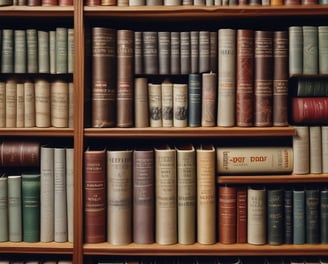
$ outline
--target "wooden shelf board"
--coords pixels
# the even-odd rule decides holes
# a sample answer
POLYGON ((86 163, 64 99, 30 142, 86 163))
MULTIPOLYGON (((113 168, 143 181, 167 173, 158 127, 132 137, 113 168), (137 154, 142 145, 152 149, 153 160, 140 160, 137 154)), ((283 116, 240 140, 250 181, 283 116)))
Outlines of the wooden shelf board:
POLYGON ((139 138, 157 138, 161 137, 172 138, 178 138, 195 137, 199 138, 220 137, 250 137, 287 136, 291 136, 295 135, 295 129, 292 127, 275 127, 257 128, 253 127, 251 128, 233 127, 229 128, 223 127, 201 127, 193 128, 189 127, 183 128, 152 128, 86 128, 84 132, 85 132, 85 137, 94 137, 139 138))
POLYGON ((0 135, 3 136, 14 136, 35 137, 45 137, 49 136, 54 137, 73 137, 75 131, 71 128, 0 128, 0 135))
POLYGON ((44 17, 46 18, 51 17, 73 17, 74 15, 74 7, 72 6, 58 6, 54 7, 38 6, 2 6, 4 7, 0 7, 0 17, 25 17, 23 18, 29 17, 33 18, 34 17, 39 17, 37 18, 44 17))
POLYGON ((21 242, 0 242, 0 253, 9 253, 7 254, 13 253, 17 253, 21 254, 23 253, 44 254, 73 254, 73 244, 69 242, 60 243, 52 242, 46 242, 48 243, 42 242, 33 243, 21 242))
POLYGON ((84 255, 141 255, 156 256, 167 255, 171 256, 195 255, 201 256, 202 255, 210 255, 217 256, 222 255, 251 256, 253 255, 260 256, 272 255, 297 256, 305 255, 314 256, 312 255, 321 256, 327 255, 328 249, 328 244, 306 245, 281 245, 277 246, 265 245, 235 244, 224 245, 219 243, 212 245, 201 245, 197 243, 192 245, 179 245, 181 244, 171 245, 145 244, 146 245, 136 244, 132 243, 132 244, 120 246, 115 246, 108 243, 98 243, 94 244, 84 244, 84 255))

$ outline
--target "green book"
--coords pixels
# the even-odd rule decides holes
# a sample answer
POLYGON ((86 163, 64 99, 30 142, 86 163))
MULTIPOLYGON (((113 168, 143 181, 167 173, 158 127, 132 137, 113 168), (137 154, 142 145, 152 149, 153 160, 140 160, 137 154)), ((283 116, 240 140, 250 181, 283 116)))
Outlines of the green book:
POLYGON ((3 29, 2 32, 2 37, 1 64, 1 72, 4 73, 13 73, 14 71, 14 37, 13 39, 14 34, 14 30, 12 29, 3 29))
POLYGON ((303 74, 317 74, 318 72, 318 27, 314 26, 304 26, 302 27, 303 31, 303 74))
POLYGON ((22 203, 23 211, 22 209, 23 219, 23 241, 28 242, 38 242, 40 239, 40 176, 39 172, 34 174, 22 174, 22 203))
POLYGON ((40 30, 38 30, 38 63, 39 73, 50 73, 50 65, 49 38, 49 32, 40 30))
POLYGON ((26 73, 26 63, 27 53, 26 30, 22 29, 24 30, 14 30, 14 72, 17 73, 26 73))
POLYGON ((328 74, 328 26, 319 26, 318 29, 318 39, 319 63, 319 73, 322 74, 328 74))
POLYGON ((0 242, 8 241, 8 189, 7 182, 8 180, 6 176, 0 176, 0 242))
POLYGON ((21 211, 22 213, 21 194, 21 177, 20 175, 17 175, 13 176, 8 176, 8 205, 9 227, 9 241, 15 242, 19 242, 22 241, 22 216, 21 211))
POLYGON ((13 4, 13 0, 0 0, 0 6, 14 5, 13 4))
POLYGON ((56 28, 56 58, 56 73, 59 74, 67 73, 68 65, 68 29, 63 27, 58 27, 60 28, 56 28))
POLYGON ((35 29, 28 29, 26 30, 27 50, 27 72, 30 73, 37 73, 38 71, 38 43, 37 30, 35 29))
POLYGON ((74 30, 73 28, 69 28, 68 31, 68 38, 67 43, 68 41, 67 48, 68 52, 67 61, 67 69, 68 73, 73 73, 74 69, 74 34, 74 30))

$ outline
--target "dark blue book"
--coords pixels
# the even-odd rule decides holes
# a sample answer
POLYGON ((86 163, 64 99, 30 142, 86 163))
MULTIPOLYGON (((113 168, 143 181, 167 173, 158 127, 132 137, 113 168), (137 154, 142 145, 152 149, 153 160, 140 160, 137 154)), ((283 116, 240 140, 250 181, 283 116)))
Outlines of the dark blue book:
POLYGON ((304 244, 305 242, 305 191, 303 190, 293 190, 293 244, 304 244))
POLYGON ((268 244, 275 245, 281 245, 284 241, 283 232, 283 228, 284 220, 283 222, 284 205, 284 201, 283 197, 284 193, 282 188, 271 188, 273 189, 268 189, 267 194, 267 240, 268 244))
POLYGON ((293 244, 293 193, 291 189, 285 189, 284 192, 284 243, 287 244, 293 244))
POLYGON ((306 189, 305 192, 305 199, 306 219, 305 223, 306 227, 306 243, 311 244, 315 244, 320 243, 320 239, 319 226, 320 228, 319 220, 320 210, 319 212, 320 207, 319 205, 320 199, 320 194, 319 189, 306 189))
POLYGON ((188 79, 188 87, 189 91, 188 92, 189 113, 188 120, 188 126, 191 127, 197 127, 201 126, 201 76, 202 75, 194 73, 196 74, 189 74, 188 79))

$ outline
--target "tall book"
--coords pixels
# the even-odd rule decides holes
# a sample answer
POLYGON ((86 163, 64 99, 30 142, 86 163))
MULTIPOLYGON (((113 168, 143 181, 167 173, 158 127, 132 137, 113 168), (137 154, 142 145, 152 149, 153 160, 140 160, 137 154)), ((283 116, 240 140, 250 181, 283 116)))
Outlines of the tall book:
POLYGON ((49 73, 52 74, 56 74, 56 30, 51 30, 48 32, 49 36, 49 73))
POLYGON ((149 125, 149 114, 148 109, 149 111, 148 92, 147 79, 143 77, 136 77, 134 81, 134 89, 135 87, 134 94, 134 124, 136 128, 144 127, 148 127, 149 125))
POLYGON ((1 48, 1 72, 4 73, 13 73, 14 71, 14 30, 12 29, 8 29, 4 28, 6 29, 2 29, 2 36, 1 41, 2 39, 1 48))
POLYGON ((17 80, 15 79, 10 79, 6 81, 5 94, 5 101, 6 107, 5 114, 6 120, 5 118, 6 127, 9 128, 14 128, 16 127, 17 115, 17 80))
POLYGON ((117 127, 132 127, 133 123, 133 92, 134 64, 133 60, 134 54, 133 55, 134 47, 134 34, 132 30, 126 30, 122 29, 117 31, 117 98, 116 96, 117 104, 116 112, 117 116, 117 127))
POLYGON ((327 189, 324 189, 320 190, 320 233, 321 243, 326 244, 328 243, 328 191, 327 189))
POLYGON ((246 243, 247 241, 247 190, 246 186, 239 186, 237 187, 236 196, 236 243, 246 243))
POLYGON ((188 106, 188 88, 187 84, 174 83, 173 86, 173 126, 176 127, 187 127, 188 106))
POLYGON ((237 188, 234 186, 220 185, 218 188, 218 224, 219 232, 218 230, 219 236, 219 242, 225 244, 231 244, 236 243, 237 221, 236 223, 237 217, 237 188))
POLYGON ((258 127, 263 127, 272 126, 272 110, 273 102, 272 104, 273 92, 273 78, 272 74, 273 70, 273 35, 271 31, 256 30, 254 36, 255 44, 255 57, 254 94, 254 104, 255 108, 254 115, 254 125, 258 127))
POLYGON ((291 76, 297 74, 302 74, 303 72, 303 33, 302 26, 290 26, 288 32, 289 30, 289 75, 291 76))
POLYGON ((184 32, 180 32, 180 63, 181 67, 180 72, 182 74, 188 74, 190 73, 191 65, 191 58, 190 53, 191 55, 190 48, 190 32, 188 31, 182 31, 184 32))
POLYGON ((55 147, 54 150, 54 242, 66 242, 68 233, 67 232, 67 203, 66 180, 66 148, 62 147, 55 147))
POLYGON ((250 244, 261 245, 266 243, 267 228, 266 219, 266 189, 260 186, 250 186, 248 187, 247 200, 248 200, 247 205, 248 206, 247 211, 247 242, 250 244))
POLYGON ((27 174, 23 173, 22 176, 22 204, 23 226, 23 242, 36 242, 40 241, 40 174, 36 173, 34 174, 27 174))
POLYGON ((235 110, 236 82, 235 78, 236 72, 236 31, 233 29, 218 29, 218 37, 219 41, 218 46, 218 98, 217 123, 218 126, 229 127, 235 125, 235 110))
POLYGON ((169 31, 161 31, 159 32, 158 33, 158 73, 161 74, 170 74, 170 68, 171 70, 170 62, 171 56, 170 52, 171 48, 171 44, 170 40, 171 40, 169 31))
POLYGON ((55 55, 55 65, 56 73, 59 74, 64 74, 68 72, 68 28, 64 27, 57 27, 55 31, 56 33, 55 37, 56 43, 55 48, 56 46, 55 55))
POLYGON ((199 74, 199 52, 200 54, 199 47, 199 31, 195 30, 191 30, 193 31, 190 31, 190 65, 191 69, 190 69, 192 74, 199 74))
POLYGON ((328 74, 328 62, 327 64, 328 58, 328 27, 326 26, 318 26, 318 52, 319 66, 318 73, 321 74, 328 74))
POLYGON ((16 85, 16 127, 19 128, 24 128, 25 126, 24 120, 25 118, 24 109, 25 111, 24 93, 24 86, 23 82, 18 82, 16 85))
POLYGON ((84 151, 84 202, 85 236, 85 243, 97 243, 105 241, 106 231, 106 153, 105 149, 99 150, 88 149, 84 151))
POLYGON ((9 228, 8 215, 8 179, 5 175, 1 175, 0 178, 0 227, 0 241, 3 242, 8 241, 9 237, 8 226, 9 228))
POLYGON ((320 235, 320 191, 318 187, 310 187, 305 189, 305 239, 306 237, 305 243, 310 244, 318 244, 321 242, 320 235))
POLYGON ((202 88, 201 83, 201 75, 197 73, 192 73, 188 75, 188 116, 187 120, 189 128, 190 127, 197 127, 201 126, 201 106, 202 108, 201 99, 202 88))
POLYGON ((35 29, 29 28, 31 29, 26 29, 27 55, 27 73, 38 73, 38 34, 36 29, 35 29))
POLYGON ((277 187, 272 187, 267 190, 267 243, 271 245, 280 245, 284 243, 284 236, 283 230, 284 232, 284 189, 277 187))
POLYGON ((161 102, 162 108, 162 115, 161 113, 162 119, 162 126, 165 127, 172 127, 174 122, 173 121, 174 94, 174 90, 175 84, 174 84, 170 81, 167 79, 161 83, 161 96, 162 104, 161 102))
POLYGON ((285 188, 284 193, 284 244, 293 244, 293 191, 289 188, 285 188))
POLYGON ((68 28, 67 31, 67 72, 70 73, 74 73, 74 54, 75 50, 74 41, 74 29, 72 28, 68 28))
POLYGON ((42 145, 40 149, 40 211, 40 242, 50 242, 54 240, 54 147, 46 145, 42 145))
POLYGON ((22 206, 21 179, 21 175, 12 175, 8 177, 8 181, 7 179, 8 185, 8 221, 9 225, 8 232, 8 237, 9 241, 14 242, 18 242, 22 241, 23 234, 22 225, 22 206))
POLYGON ((211 31, 210 34, 210 52, 209 57, 210 71, 215 72, 217 73, 218 71, 218 58, 217 60, 218 54, 218 31, 211 31))
POLYGON ((318 72, 318 60, 319 62, 318 53, 318 27, 316 26, 302 26, 303 38, 303 74, 317 74, 318 72))
POLYGON ((169 146, 156 146, 154 150, 155 152, 155 223, 155 239, 156 243, 163 245, 176 244, 178 239, 177 220, 177 191, 176 154, 176 149, 169 146))
POLYGON ((321 127, 319 126, 310 126, 309 129, 310 150, 309 154, 310 156, 310 173, 322 173, 322 143, 321 138, 322 140, 321 131, 321 127))
POLYGON ((93 27, 92 30, 92 127, 113 127, 116 123, 116 32, 114 29, 102 27, 93 27))
POLYGON ((132 242, 132 173, 133 168, 132 163, 132 150, 124 149, 111 150, 107 150, 107 217, 107 239, 111 244, 116 245, 128 244, 128 243, 132 242))
POLYGON ((50 91, 51 105, 50 113, 51 115, 51 123, 52 127, 66 128, 68 127, 69 109, 69 91, 68 82, 60 80, 56 80, 56 81, 51 82, 50 88, 51 92, 50 91))
POLYGON ((2 128, 6 127, 6 83, 5 81, 1 81, 0 84, 0 127, 2 128))
POLYGON ((35 127, 35 91, 34 82, 28 80, 24 82, 24 89, 23 87, 24 95, 24 124, 26 128, 33 127, 35 127))
POLYGON ((157 74, 158 72, 158 51, 159 46, 158 39, 158 32, 156 31, 144 31, 143 34, 143 49, 144 69, 144 73, 147 74, 157 74))
POLYGON ((200 30, 199 33, 199 73, 205 73, 210 71, 210 32, 205 30, 200 30))
POLYGON ((293 244, 304 244, 306 240, 305 233, 306 235, 305 217, 306 213, 305 204, 305 193, 304 189, 294 189, 293 192, 293 244))
POLYGON ((196 188, 196 152, 194 146, 186 144, 188 145, 180 145, 176 147, 177 157, 177 185, 178 221, 178 244, 193 244, 196 240, 196 199, 197 195, 196 188))
POLYGON ((297 134, 293 136, 293 148, 294 156, 293 173, 296 174, 306 174, 310 172, 310 155, 309 157, 310 149, 310 131, 308 126, 295 126, 296 133, 297 134))
POLYGON ((178 32, 170 32, 170 73, 173 74, 180 74, 181 65, 180 64, 180 33, 178 32))
POLYGON ((237 174, 280 173, 291 173, 293 169, 293 149, 290 147, 257 147, 217 147, 217 153, 216 157, 217 167, 217 173, 222 174, 237 174))
POLYGON ((254 35, 253 30, 247 29, 238 29, 236 35, 236 44, 237 48, 236 59, 236 73, 237 71, 236 80, 236 126, 244 126, 248 127, 253 125, 253 119, 254 85, 253 81, 254 73, 254 35))
POLYGON ((74 84, 73 82, 69 82, 68 85, 68 128, 73 128, 74 126, 74 97, 74 84))
POLYGON ((155 239, 155 228, 154 224, 155 214, 154 215, 155 209, 154 194, 155 186, 154 174, 155 164, 154 153, 153 149, 149 148, 136 148, 133 152, 133 222, 133 242, 139 244, 146 244, 153 243, 155 239))
POLYGON ((26 34, 26 30, 24 29, 15 29, 14 32, 14 72, 17 73, 26 73, 27 71, 27 49, 26 34))
POLYGON ((275 31, 273 38, 273 67, 274 71, 273 76, 273 126, 288 126, 288 80, 289 76, 288 69, 288 31, 275 31))
POLYGON ((52 126, 51 125, 51 117, 50 113, 51 109, 51 100, 50 96, 51 92, 50 84, 47 80, 43 79, 37 79, 35 82, 35 123, 36 127, 43 127, 43 128, 52 126))
MULTIPOLYGON (((322 146, 321 144, 322 151, 322 155, 321 160, 323 161, 324 159, 325 161, 328 156, 328 126, 322 125, 321 128, 321 140, 322 146)), ((328 173, 328 166, 327 162, 322 162, 322 173, 328 173)))
POLYGON ((209 144, 210 145, 202 145, 196 148, 196 156, 197 198, 197 242, 201 244, 214 244, 216 241, 216 203, 215 170, 215 149, 213 145, 209 144))
POLYGON ((148 96, 149 104, 148 102, 149 108, 149 121, 150 127, 162 127, 162 92, 161 84, 149 83, 148 84, 148 96))
POLYGON ((141 31, 134 31, 134 73, 137 74, 143 74, 144 72, 144 67, 143 48, 143 32, 141 31))
POLYGON ((42 30, 38 30, 38 65, 39 73, 50 73, 50 50, 49 35, 49 31, 42 30))
POLYGON ((73 242, 74 238, 74 148, 71 146, 67 147, 66 148, 66 182, 67 204, 67 234, 68 232, 67 238, 68 242, 73 242))
POLYGON ((207 127, 211 127, 216 125, 216 111, 217 99, 216 101, 217 95, 217 76, 215 73, 209 72, 211 73, 203 73, 202 76, 202 82, 201 107, 202 105, 201 114, 201 126, 207 127))

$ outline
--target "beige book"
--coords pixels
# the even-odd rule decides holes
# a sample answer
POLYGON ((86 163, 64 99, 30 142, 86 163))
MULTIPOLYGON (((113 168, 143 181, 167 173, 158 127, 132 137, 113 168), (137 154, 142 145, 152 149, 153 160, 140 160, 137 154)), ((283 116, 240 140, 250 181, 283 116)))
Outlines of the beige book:
POLYGON ((309 129, 310 149, 310 173, 322 173, 322 152, 321 131, 321 127, 319 126, 310 126, 309 129))
POLYGON ((23 128, 25 127, 24 120, 24 84, 20 82, 18 82, 16 88, 17 86, 17 91, 16 104, 17 108, 16 117, 16 127, 19 128, 23 128))
POLYGON ((261 245, 266 243, 266 190, 263 188, 255 188, 249 187, 247 194, 247 242, 250 244, 261 245))
POLYGON ((296 174, 308 174, 310 171, 310 165, 309 148, 310 150, 309 127, 307 126, 295 126, 296 134, 293 138, 293 148, 294 156, 293 173, 296 174))
POLYGON ((68 242, 73 242, 73 237, 74 231, 73 233, 74 225, 74 148, 70 147, 66 147, 66 182, 67 204, 67 231, 68 235, 67 238, 68 242))
POLYGON ((68 91, 68 83, 64 81, 55 81, 51 83, 51 124, 53 127, 57 127, 64 128, 68 127, 68 112, 69 108, 68 91))
POLYGON ((140 78, 135 78, 134 83, 135 87, 134 98, 134 113, 135 127, 140 128, 149 126, 149 118, 148 109, 149 111, 148 102, 148 101, 147 78, 138 77, 140 78))
POLYGON ((68 73, 73 73, 74 71, 74 37, 74 29, 72 28, 68 28, 68 46, 67 44, 68 52, 68 56, 67 60, 68 64, 68 73))
POLYGON ((163 127, 172 127, 173 125, 173 88, 174 84, 168 80, 166 80, 161 84, 162 104, 162 123, 163 127))
POLYGON ((42 127, 40 128, 50 127, 51 123, 50 114, 50 84, 47 80, 39 79, 35 81, 35 117, 36 127, 42 127))
POLYGON ((16 127, 17 111, 17 84, 16 80, 11 79, 13 80, 8 80, 6 83, 6 127, 9 128, 14 128, 16 127))
POLYGON ((201 114, 201 125, 204 127, 211 127, 216 125, 216 106, 217 90, 217 86, 216 82, 217 80, 217 76, 215 73, 209 72, 211 73, 203 73, 202 76, 202 94, 201 98, 202 102, 201 107, 202 105, 201 114))
POLYGON ((73 128, 74 126, 74 84, 73 82, 69 82, 68 85, 68 126, 69 128, 73 128))
POLYGON ((0 84, 0 127, 2 128, 6 127, 6 83, 1 81, 0 84))
POLYGON ((214 244, 216 241, 216 206, 215 191, 216 187, 215 180, 215 149, 213 145, 202 145, 196 149, 197 183, 197 237, 198 243, 203 244, 214 244))
POLYGON ((161 84, 158 84, 148 83, 148 91, 149 107, 149 111, 150 127, 162 127, 162 101, 161 96, 162 98, 161 91, 161 84))
POLYGON ((132 228, 131 230, 132 222, 132 150, 107 150, 107 202, 108 200, 107 209, 107 238, 108 242, 114 245, 122 245, 131 243, 132 239, 132 228))
POLYGON ((188 88, 187 84, 180 84, 174 83, 173 86, 173 126, 176 127, 187 127, 188 106, 188 88))
POLYGON ((177 203, 176 168, 176 150, 168 146, 155 147, 155 205, 156 209, 155 216, 155 225, 156 229, 155 234, 155 240, 158 244, 165 245, 177 243, 177 203))
POLYGON ((260 147, 217 147, 217 172, 220 174, 253 174, 266 173, 264 174, 273 173, 291 173, 293 169, 293 149, 290 147, 260 147))
POLYGON ((178 212, 178 244, 191 244, 195 243, 196 239, 196 199, 197 195, 196 190, 196 154, 195 149, 193 145, 182 145, 176 147, 177 155, 177 190, 178 212))
POLYGON ((328 126, 322 126, 321 129, 321 133, 322 139, 321 137, 322 147, 322 158, 321 158, 323 162, 322 161, 322 173, 328 173, 328 162, 324 162, 324 161, 328 160, 328 126))
POLYGON ((34 83, 30 81, 25 81, 24 84, 24 123, 26 128, 35 127, 35 90, 34 83))
POLYGON ((49 34, 49 70, 51 74, 55 74, 56 72, 56 31, 54 30, 50 30, 48 34, 49 34))

